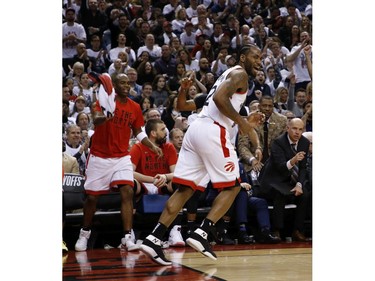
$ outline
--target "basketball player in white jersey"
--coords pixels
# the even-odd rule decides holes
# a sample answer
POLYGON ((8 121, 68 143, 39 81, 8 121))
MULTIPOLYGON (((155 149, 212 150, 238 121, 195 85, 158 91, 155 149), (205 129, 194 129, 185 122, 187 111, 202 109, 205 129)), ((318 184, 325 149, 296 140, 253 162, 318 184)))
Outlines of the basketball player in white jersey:
MULTIPOLYGON (((253 128, 263 122, 264 117, 261 113, 255 112, 246 121, 239 113, 240 109, 245 101, 248 87, 249 74, 255 77, 257 69, 261 69, 261 51, 256 45, 247 45, 241 49, 238 64, 224 72, 217 80, 211 89, 201 112, 198 117, 190 126, 185 135, 176 166, 172 182, 180 186, 167 202, 157 225, 150 235, 148 235, 141 246, 141 250, 151 257, 154 261, 162 265, 172 265, 171 261, 166 259, 161 247, 161 240, 180 210, 197 189, 201 190, 206 187, 201 184, 207 176, 211 179, 213 187, 221 190, 213 203, 210 211, 200 226, 191 234, 186 243, 204 255, 214 260, 218 259, 212 250, 207 238, 214 225, 226 212, 233 202, 240 189, 240 179, 238 161, 235 149, 231 141, 234 132, 233 127, 237 124, 241 133, 249 135, 250 139, 255 145, 259 147, 259 140, 253 128)), ((191 82, 191 78, 183 78, 181 89, 189 89, 191 82)))

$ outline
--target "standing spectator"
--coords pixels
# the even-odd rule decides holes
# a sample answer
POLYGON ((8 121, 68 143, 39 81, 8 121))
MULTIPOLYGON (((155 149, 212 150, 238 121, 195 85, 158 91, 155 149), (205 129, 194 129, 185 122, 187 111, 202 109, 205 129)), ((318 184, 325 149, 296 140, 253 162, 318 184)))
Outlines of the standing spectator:
POLYGON ((302 88, 306 89, 307 84, 311 81, 310 73, 308 68, 306 56, 303 50, 305 47, 309 48, 310 62, 312 61, 312 47, 310 44, 310 35, 305 31, 301 33, 301 43, 297 46, 293 47, 289 54, 286 58, 286 62, 293 62, 293 72, 296 77, 296 89, 302 88))
POLYGON ((303 185, 306 179, 306 169, 307 157, 310 141, 302 135, 304 126, 303 120, 296 118, 290 121, 287 131, 280 136, 272 143, 270 157, 259 175, 261 196, 272 201, 274 207, 272 216, 273 216, 272 224, 275 237, 280 237, 280 231, 283 230, 284 224, 285 205, 292 202, 297 205, 293 227, 292 237, 295 241, 304 242, 309 240, 303 235, 304 225, 304 221, 306 217, 306 209, 308 201, 308 194, 304 191, 305 187, 303 185))
POLYGON ((67 8, 65 14, 65 22, 62 26, 62 44, 63 44, 62 48, 63 54, 62 53, 63 63, 63 68, 65 73, 69 73, 70 69, 69 69, 68 65, 73 65, 72 60, 74 56, 77 52, 76 48, 79 43, 86 43, 86 39, 87 39, 85 30, 83 26, 75 21, 76 12, 74 8, 67 8))
MULTIPOLYGON (((108 118, 103 112, 105 104, 100 104, 98 99, 93 115, 93 122, 95 126, 95 133, 92 138, 89 161, 87 162, 86 179, 84 187, 87 195, 84 205, 83 212, 83 224, 77 241, 75 247, 75 251, 85 251, 91 234, 91 225, 96 209, 99 194, 107 193, 110 188, 118 188, 121 196, 121 214, 124 232, 124 236, 121 240, 121 246, 125 248, 129 251, 136 250, 138 247, 131 236, 132 223, 133 219, 133 169, 128 150, 130 137, 132 133, 140 142, 148 147, 158 155, 162 155, 161 149, 153 144, 143 132, 141 128, 144 122, 141 110, 139 105, 128 98, 129 89, 128 78, 126 74, 119 74, 113 78, 114 93, 109 97, 105 92, 106 98, 111 98, 115 104, 116 110, 107 112, 113 114, 113 118, 108 118), (116 92, 116 100, 113 99, 116 92)), ((98 78, 105 79, 107 83, 111 83, 109 76, 103 75, 98 78)))

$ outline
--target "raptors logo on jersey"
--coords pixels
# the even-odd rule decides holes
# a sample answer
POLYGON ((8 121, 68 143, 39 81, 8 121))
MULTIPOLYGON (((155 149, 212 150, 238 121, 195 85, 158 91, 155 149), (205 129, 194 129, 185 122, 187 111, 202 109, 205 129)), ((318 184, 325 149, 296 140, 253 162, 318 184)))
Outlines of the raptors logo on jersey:
POLYGON ((234 163, 230 161, 229 163, 228 161, 224 167, 227 172, 232 172, 234 170, 235 166, 235 165, 234 163))

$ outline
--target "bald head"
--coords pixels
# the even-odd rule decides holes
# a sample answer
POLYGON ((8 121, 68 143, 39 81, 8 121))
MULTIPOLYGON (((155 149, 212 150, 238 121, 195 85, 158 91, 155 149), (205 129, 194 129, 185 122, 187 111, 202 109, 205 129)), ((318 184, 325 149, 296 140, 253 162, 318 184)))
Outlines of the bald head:
POLYGON ((295 118, 291 119, 287 126, 287 129, 288 135, 291 141, 295 143, 301 138, 302 134, 304 131, 304 122, 299 118, 295 118))

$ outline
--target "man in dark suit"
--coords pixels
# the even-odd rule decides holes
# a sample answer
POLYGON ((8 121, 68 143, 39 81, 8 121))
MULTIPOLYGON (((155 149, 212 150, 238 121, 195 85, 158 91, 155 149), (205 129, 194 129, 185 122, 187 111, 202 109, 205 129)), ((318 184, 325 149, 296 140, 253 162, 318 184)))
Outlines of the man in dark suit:
POLYGON ((307 157, 310 141, 302 135, 304 128, 304 124, 302 120, 298 118, 293 118, 287 126, 287 131, 274 140, 271 147, 271 152, 269 158, 266 162, 259 176, 260 188, 260 196, 264 197, 271 201, 274 207, 273 214, 273 227, 275 236, 280 236, 280 232, 283 228, 284 222, 284 215, 285 205, 291 203, 296 204, 295 217, 292 236, 293 240, 298 241, 307 241, 307 239, 303 234, 303 227, 306 214, 306 210, 308 199, 308 193, 304 188, 302 184, 305 182, 307 157))

